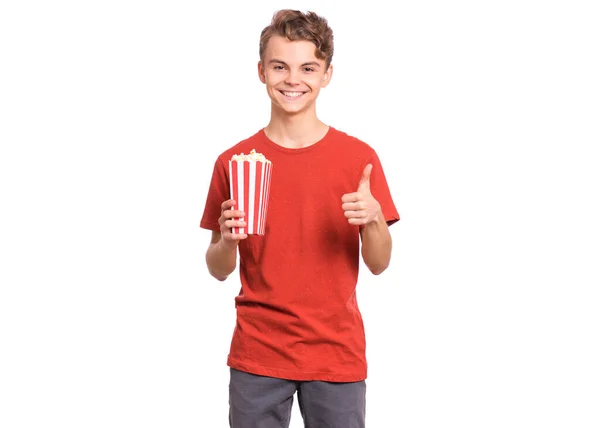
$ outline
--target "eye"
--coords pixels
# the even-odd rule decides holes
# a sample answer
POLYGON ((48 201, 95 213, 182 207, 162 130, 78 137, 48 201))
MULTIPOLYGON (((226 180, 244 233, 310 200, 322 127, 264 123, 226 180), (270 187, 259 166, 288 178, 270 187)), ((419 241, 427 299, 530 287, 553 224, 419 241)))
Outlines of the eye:
POLYGON ((304 70, 306 72, 314 72, 315 70, 314 68, 310 67, 305 67, 304 70))
POLYGON ((282 70, 285 68, 281 65, 276 65, 272 68, 274 68, 274 70, 282 70))

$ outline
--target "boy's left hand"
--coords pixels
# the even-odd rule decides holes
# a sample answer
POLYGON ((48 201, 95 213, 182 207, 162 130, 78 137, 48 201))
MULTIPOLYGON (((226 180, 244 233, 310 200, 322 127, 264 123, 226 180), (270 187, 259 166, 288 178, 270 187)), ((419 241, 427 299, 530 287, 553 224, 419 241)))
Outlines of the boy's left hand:
POLYGON ((378 219, 381 215, 381 206, 371 193, 370 188, 370 176, 372 169, 372 165, 368 164, 364 170, 357 191, 352 193, 344 194, 342 198, 342 208, 349 223, 353 225, 365 225, 378 219))

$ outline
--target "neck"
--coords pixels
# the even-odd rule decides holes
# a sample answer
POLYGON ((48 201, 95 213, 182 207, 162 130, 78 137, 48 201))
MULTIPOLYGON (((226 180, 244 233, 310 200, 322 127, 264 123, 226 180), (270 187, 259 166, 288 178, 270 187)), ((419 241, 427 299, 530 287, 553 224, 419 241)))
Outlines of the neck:
POLYGON ((263 129, 269 139, 284 147, 291 148, 301 148, 309 146, 315 143, 324 137, 327 132, 329 127, 318 119, 315 112, 310 110, 291 115, 272 109, 270 123, 263 129))

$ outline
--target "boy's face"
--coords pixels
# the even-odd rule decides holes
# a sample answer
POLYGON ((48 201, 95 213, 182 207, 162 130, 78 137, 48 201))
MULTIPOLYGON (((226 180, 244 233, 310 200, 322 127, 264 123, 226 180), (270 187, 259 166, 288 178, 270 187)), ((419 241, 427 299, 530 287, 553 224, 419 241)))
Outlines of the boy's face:
POLYGON ((258 63, 259 78, 265 85, 273 106, 289 114, 300 113, 315 107, 315 101, 321 89, 329 84, 332 72, 332 66, 325 70, 325 61, 317 58, 315 54, 316 46, 310 41, 291 41, 286 38, 278 36, 272 36, 266 47, 263 60, 258 63))

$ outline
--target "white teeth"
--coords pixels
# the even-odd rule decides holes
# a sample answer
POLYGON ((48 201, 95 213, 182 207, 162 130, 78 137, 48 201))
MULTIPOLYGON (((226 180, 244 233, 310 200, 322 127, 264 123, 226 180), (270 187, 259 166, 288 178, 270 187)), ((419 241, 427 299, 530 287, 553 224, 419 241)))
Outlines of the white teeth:
POLYGON ((283 92, 284 95, 290 97, 298 97, 302 95, 304 93, 300 92, 283 92))

